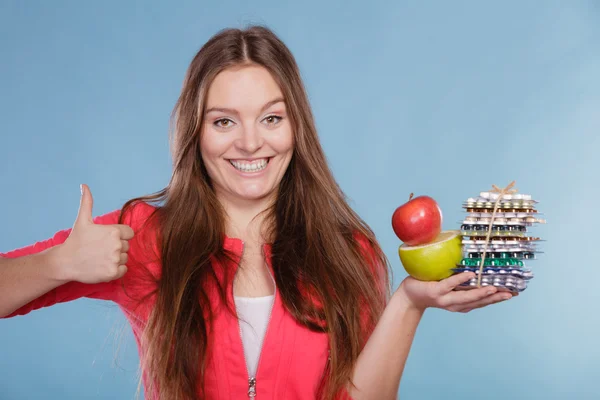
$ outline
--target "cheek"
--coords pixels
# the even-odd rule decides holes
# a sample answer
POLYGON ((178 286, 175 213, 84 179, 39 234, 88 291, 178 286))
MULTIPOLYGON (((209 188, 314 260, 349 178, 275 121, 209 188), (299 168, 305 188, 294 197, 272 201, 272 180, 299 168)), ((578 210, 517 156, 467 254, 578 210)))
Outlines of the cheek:
POLYGON ((203 164, 211 181, 219 180, 221 166, 218 164, 221 154, 223 154, 222 147, 223 149, 222 141, 215 135, 210 132, 207 132, 202 135, 199 146, 203 164))
POLYGON ((281 130, 273 139, 272 143, 272 147, 280 154, 291 153, 293 149, 294 145, 294 141, 293 132, 289 126, 281 130))
POLYGON ((223 153, 226 148, 226 143, 224 143, 223 138, 207 129, 207 132, 203 133, 200 143, 200 149, 203 159, 208 162, 213 162, 214 159, 218 157, 223 153))

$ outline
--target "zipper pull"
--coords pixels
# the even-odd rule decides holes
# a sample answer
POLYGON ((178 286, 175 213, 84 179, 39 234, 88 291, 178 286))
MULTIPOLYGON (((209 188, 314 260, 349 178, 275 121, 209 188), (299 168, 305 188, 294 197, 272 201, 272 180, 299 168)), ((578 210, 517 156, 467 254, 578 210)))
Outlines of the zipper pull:
POLYGON ((249 398, 254 399, 256 396, 256 378, 253 377, 249 379, 249 385, 248 394, 249 398))

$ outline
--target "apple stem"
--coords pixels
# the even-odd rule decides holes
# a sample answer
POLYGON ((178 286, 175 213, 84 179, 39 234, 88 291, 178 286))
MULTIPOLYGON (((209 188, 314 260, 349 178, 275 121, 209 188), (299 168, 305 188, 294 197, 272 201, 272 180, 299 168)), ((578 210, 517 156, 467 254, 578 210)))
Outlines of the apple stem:
POLYGON ((412 200, 413 196, 414 198, 414 193, 410 193, 409 200, 409 201, 412 200))

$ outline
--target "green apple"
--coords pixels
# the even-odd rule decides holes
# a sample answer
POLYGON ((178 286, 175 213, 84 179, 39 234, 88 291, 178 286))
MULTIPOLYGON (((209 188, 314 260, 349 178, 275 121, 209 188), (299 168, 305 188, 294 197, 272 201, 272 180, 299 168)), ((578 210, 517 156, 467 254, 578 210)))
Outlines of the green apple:
POLYGON ((407 273, 418 280, 427 281, 436 281, 444 279, 452 275, 452 268, 454 268, 462 261, 462 256, 461 235, 459 231, 443 231, 432 242, 424 245, 410 246, 403 244, 399 247, 399 257, 407 273))

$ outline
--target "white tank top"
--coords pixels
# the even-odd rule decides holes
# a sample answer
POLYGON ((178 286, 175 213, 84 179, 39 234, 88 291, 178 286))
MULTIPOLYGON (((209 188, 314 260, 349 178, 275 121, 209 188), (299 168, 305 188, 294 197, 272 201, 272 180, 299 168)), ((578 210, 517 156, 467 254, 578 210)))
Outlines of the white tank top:
POLYGON ((250 377, 255 377, 257 366, 271 312, 274 299, 274 295, 260 297, 234 297, 237 313, 238 314, 245 359, 250 377))

